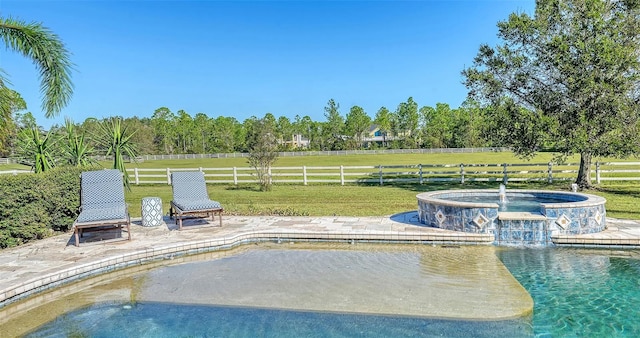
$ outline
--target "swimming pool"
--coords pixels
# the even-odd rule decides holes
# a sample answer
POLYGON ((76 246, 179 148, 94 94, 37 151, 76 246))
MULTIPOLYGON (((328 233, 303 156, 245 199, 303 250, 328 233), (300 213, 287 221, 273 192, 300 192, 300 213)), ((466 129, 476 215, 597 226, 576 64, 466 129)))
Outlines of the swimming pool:
MULTIPOLYGON (((279 250, 251 250, 219 259, 160 267, 112 282, 134 290, 119 299, 94 302, 68 312, 32 331, 29 337, 43 337, 76 335, 97 337, 148 336, 152 337, 205 336, 210 333, 219 336, 249 337, 256 336, 341 336, 485 336, 517 337, 549 334, 553 336, 636 336, 640 329, 635 308, 640 302, 640 254, 635 251, 495 248, 491 247, 439 247, 407 245, 392 251, 388 246, 359 244, 338 250, 279 250), (350 292, 370 283, 373 275, 398 276, 407 283, 388 285, 385 289, 369 290, 370 294, 385 300, 384 294, 406 294, 406 302, 423 299, 435 287, 435 294, 447 294, 459 291, 468 292, 490 290, 487 286, 492 279, 502 288, 498 266, 484 263, 493 254, 528 291, 534 302, 533 315, 522 315, 516 318, 489 320, 469 320, 372 313, 351 313, 347 311, 317 311, 249 306, 239 300, 239 307, 228 304, 199 304, 190 300, 186 302, 167 302, 172 296, 165 291, 190 286, 176 283, 199 269, 209 269, 216 272, 207 276, 210 285, 238 284, 238 280, 224 280, 224 276, 237 275, 238 267, 246 266, 247 273, 258 265, 264 265, 264 271, 256 271, 252 281, 261 293, 272 287, 275 294, 300 282, 315 281, 323 291, 330 286, 332 294, 340 290, 350 292), (268 273, 275 265, 287 265, 288 275, 281 276, 283 281, 292 280, 291 284, 274 283, 285 269, 268 273), (416 280, 423 280, 427 288, 412 287, 416 280), (315 271, 317 275, 309 279, 294 276, 307 275, 315 271), (327 271, 331 271, 335 278, 327 278, 327 271), (324 285, 328 281, 336 281, 335 285, 324 285), (405 292, 393 293, 399 289, 405 292)), ((185 292, 185 300, 199 293, 185 292)), ((326 302, 337 302, 327 294, 326 302)), ((111 289, 102 285, 98 292, 111 289)), ((305 302, 302 296, 298 296, 301 306, 305 302)), ((303 285, 302 294, 310 289, 303 285)))

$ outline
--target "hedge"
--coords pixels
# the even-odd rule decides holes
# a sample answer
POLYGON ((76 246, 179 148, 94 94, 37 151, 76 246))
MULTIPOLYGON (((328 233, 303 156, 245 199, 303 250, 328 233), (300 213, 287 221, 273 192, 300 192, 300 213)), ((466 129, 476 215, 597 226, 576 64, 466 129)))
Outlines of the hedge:
POLYGON ((56 233, 68 231, 79 214, 80 198, 80 172, 88 170, 85 168, 71 167, 59 167, 40 174, 6 175, 0 175, 0 248, 12 247, 50 236, 56 233))

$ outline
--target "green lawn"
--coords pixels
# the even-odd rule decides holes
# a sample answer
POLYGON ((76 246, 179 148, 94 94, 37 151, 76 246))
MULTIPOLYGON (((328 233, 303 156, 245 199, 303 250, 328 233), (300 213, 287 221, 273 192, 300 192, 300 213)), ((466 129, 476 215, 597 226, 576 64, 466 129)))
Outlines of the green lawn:
MULTIPOLYGON (((439 189, 486 188, 497 189, 499 182, 493 183, 469 183, 462 185, 458 183, 396 184, 376 185, 352 184, 341 186, 337 184, 308 186, 280 184, 274 186, 272 192, 260 192, 255 185, 244 185, 212 184, 208 187, 211 197, 221 202, 225 208, 227 214, 266 214, 322 216, 327 215, 360 216, 373 216, 388 215, 417 209, 416 193, 439 189)), ((453 164, 546 163, 552 160, 553 154, 539 154, 529 161, 520 159, 508 152, 493 152, 489 153, 427 154, 373 154, 320 156, 280 157, 274 166, 332 166, 345 165, 354 166, 422 164, 453 164)), ((605 182, 596 190, 588 192, 608 198, 607 209, 609 217, 640 219, 640 185, 636 183, 618 182, 605 182)), ((240 158, 215 159, 171 160, 151 160, 129 166, 143 168, 204 168, 247 167, 246 159, 240 158)), ((133 215, 140 216, 140 198, 147 196, 157 196, 162 198, 166 213, 171 195, 171 187, 167 185, 132 186, 132 191, 126 195, 133 215)), ((508 188, 568 189, 569 182, 559 182, 552 185, 544 183, 509 183, 508 188)), ((579 163, 579 156, 568 158, 568 162, 579 163)), ((625 161, 608 158, 599 161, 625 161)), ((522 170, 528 169, 525 165, 522 170)))
POLYGON ((28 166, 19 164, 4 164, 0 165, 0 171, 19 170, 28 170, 32 169, 28 166))
MULTIPOLYGON (((257 191, 257 186, 249 185, 234 186, 217 184, 208 186, 210 197, 222 203, 226 214, 245 215, 291 215, 328 216, 332 215, 351 216, 380 216, 416 210, 417 206, 416 194, 426 191, 445 189, 498 189, 498 183, 450 184, 401 184, 380 186, 376 185, 311 185, 307 186, 297 185, 275 185, 270 193, 257 191)), ((640 184, 608 184, 587 192, 605 197, 608 201, 606 206, 608 216, 617 218, 640 219, 640 184)), ((141 213, 140 206, 142 197, 155 196, 162 198, 164 206, 164 213, 168 212, 168 208, 171 197, 171 187, 167 185, 147 185, 143 186, 133 186, 131 191, 126 194, 132 216, 139 217, 141 213)), ((560 183, 551 185, 534 183, 513 183, 508 185, 508 189, 559 189, 568 190, 568 183, 560 183)))
MULTIPOLYGON (((343 186, 336 184, 317 184, 306 186, 300 185, 276 184, 271 192, 260 192, 255 185, 244 184, 237 186, 226 184, 212 184, 208 186, 211 198, 219 201, 224 205, 226 214, 240 214, 251 215, 264 214, 321 216, 330 215, 357 216, 373 216, 388 215, 417 209, 416 194, 420 192, 440 189, 483 188, 497 189, 499 182, 491 183, 461 183, 389 184, 382 186, 374 184, 350 184, 343 186)), ((522 160, 507 152, 484 153, 430 154, 390 154, 280 157, 274 166, 332 166, 345 165, 354 166, 424 164, 455 164, 546 163, 553 159, 552 154, 540 154, 529 161, 522 160)), ((640 220, 640 183, 628 182, 605 181, 595 190, 587 192, 605 197, 607 201, 607 216, 640 220)), ((164 160, 151 160, 136 164, 130 163, 127 167, 152 168, 206 168, 247 167, 246 158, 227 158, 222 159, 164 160)), ((140 203, 142 197, 157 196, 162 198, 164 205, 164 211, 168 213, 168 204, 171 198, 171 186, 163 184, 133 186, 126 196, 133 217, 141 216, 140 203)), ((569 182, 560 182, 549 185, 545 183, 521 183, 509 182, 508 188, 568 189, 569 182)), ((25 169, 22 165, 0 165, 0 170, 25 169)), ((576 155, 567 161, 577 163, 580 159, 576 155)), ((598 159, 602 161, 626 161, 617 159, 598 159)), ((109 163, 102 163, 107 168, 109 163)))
MULTIPOLYGON (((488 152, 484 153, 447 153, 425 154, 369 154, 347 155, 279 157, 274 166, 280 167, 295 166, 337 166, 341 165, 358 166, 393 165, 424 164, 458 164, 462 163, 479 164, 522 163, 546 163, 552 160, 553 155, 549 153, 539 154, 529 161, 521 159, 508 152, 488 152)), ((196 168, 200 167, 213 168, 240 167, 248 167, 247 158, 215 158, 209 159, 165 160, 150 160, 139 163, 131 163, 128 168, 196 168)), ((575 156, 569 159, 570 162, 579 162, 579 157, 575 156)))

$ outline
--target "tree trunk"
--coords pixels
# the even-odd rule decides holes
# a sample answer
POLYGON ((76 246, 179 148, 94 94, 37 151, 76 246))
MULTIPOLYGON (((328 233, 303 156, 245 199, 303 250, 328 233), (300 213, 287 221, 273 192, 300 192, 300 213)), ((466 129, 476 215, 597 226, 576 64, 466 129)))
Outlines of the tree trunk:
POLYGON ((582 189, 586 189, 591 188, 591 176, 590 174, 592 155, 590 152, 582 152, 581 155, 580 165, 577 178, 575 183, 582 189))

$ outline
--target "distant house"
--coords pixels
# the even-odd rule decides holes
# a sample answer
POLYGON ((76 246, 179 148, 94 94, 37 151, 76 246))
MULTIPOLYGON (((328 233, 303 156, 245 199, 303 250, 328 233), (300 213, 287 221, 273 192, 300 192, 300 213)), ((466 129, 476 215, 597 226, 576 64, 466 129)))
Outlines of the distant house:
POLYGON ((288 148, 295 149, 301 149, 309 148, 310 142, 309 138, 304 137, 300 134, 293 134, 290 140, 283 141, 282 143, 288 147, 288 148))
POLYGON ((386 146, 389 141, 395 139, 389 134, 391 133, 386 133, 380 129, 380 125, 372 124, 369 129, 368 135, 363 138, 363 143, 364 147, 369 147, 374 144, 376 144, 379 146, 386 146))
POLYGON ((373 124, 369 127, 368 137, 374 138, 372 137, 383 136, 383 134, 380 129, 379 125, 373 124))

